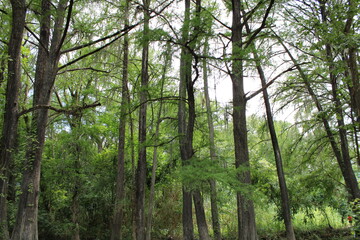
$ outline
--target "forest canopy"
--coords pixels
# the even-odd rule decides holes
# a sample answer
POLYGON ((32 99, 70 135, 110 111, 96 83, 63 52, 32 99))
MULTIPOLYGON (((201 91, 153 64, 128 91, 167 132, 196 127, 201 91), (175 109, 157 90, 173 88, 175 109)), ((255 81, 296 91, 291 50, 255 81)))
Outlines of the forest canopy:
POLYGON ((360 112, 359 48, 360 44, 360 2, 356 0, 182 0, 97 0, 5 0, 0 3, 0 128, 0 240, 75 239, 148 240, 155 239, 214 240, 229 239, 249 240, 262 239, 347 239, 360 234, 360 192, 358 184, 360 160, 359 140, 360 112))

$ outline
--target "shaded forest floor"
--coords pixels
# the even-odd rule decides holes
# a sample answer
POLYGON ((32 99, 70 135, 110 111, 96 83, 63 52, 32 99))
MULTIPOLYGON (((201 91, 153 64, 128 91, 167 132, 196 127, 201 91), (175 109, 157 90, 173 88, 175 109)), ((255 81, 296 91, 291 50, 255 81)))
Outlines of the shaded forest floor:
MULTIPOLYGON (((326 229, 322 229, 307 231, 295 231, 296 236, 297 240, 346 240, 355 239, 352 232, 350 228, 335 229, 329 228, 324 228, 326 229)), ((276 235, 274 234, 267 236, 259 236, 259 239, 264 240, 284 240, 286 239, 285 235, 285 231, 280 233, 276 235)))

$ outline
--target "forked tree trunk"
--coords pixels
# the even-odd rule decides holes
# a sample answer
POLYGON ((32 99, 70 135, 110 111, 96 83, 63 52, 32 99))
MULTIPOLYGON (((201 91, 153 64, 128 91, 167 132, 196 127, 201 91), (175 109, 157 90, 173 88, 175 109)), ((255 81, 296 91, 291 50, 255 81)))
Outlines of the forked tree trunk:
MULTIPOLYGON (((124 214, 125 192, 125 147, 126 127, 127 113, 129 100, 128 83, 128 67, 129 45, 129 40, 128 33, 124 34, 123 53, 123 61, 122 68, 123 66, 122 77, 122 99, 120 109, 119 132, 118 149, 117 162, 117 166, 115 194, 115 201, 114 206, 112 223, 111 230, 111 240, 122 240, 122 227, 124 223, 124 214)), ((124 13, 125 25, 125 29, 129 23, 128 17, 129 13, 129 1, 127 0, 125 6, 124 13)))
MULTIPOLYGON (((26 9, 25 0, 11 0, 12 10, 12 25, 10 39, 8 46, 8 74, 7 79, 5 107, 3 125, 0 142, 0 240, 5 240, 9 239, 9 235, 7 221, 7 203, 8 187, 10 175, 10 167, 13 161, 12 156, 15 149, 18 121, 18 116, 17 116, 19 108, 18 98, 21 81, 21 57, 20 55, 24 29, 25 25, 26 9)), ((1 64, 5 64, 3 61, 1 64)))
MULTIPOLYGON (((38 240, 38 207, 40 180, 41 161, 45 138, 45 132, 48 119, 48 108, 41 108, 33 112, 32 123, 29 142, 27 146, 25 168, 21 185, 21 192, 15 224, 12 236, 12 240, 38 240)), ((49 49, 51 19, 50 8, 51 4, 49 0, 43 0, 41 5, 42 9, 42 15, 40 31, 40 41, 36 66, 34 87, 33 106, 49 106, 51 95, 57 72, 60 55, 60 49, 67 30, 63 31, 65 12, 67 5, 67 0, 61 0, 58 4, 54 18, 54 25, 52 33, 51 45, 49 49)), ((72 1, 70 0, 71 4, 68 9, 70 15, 72 7, 72 1)))

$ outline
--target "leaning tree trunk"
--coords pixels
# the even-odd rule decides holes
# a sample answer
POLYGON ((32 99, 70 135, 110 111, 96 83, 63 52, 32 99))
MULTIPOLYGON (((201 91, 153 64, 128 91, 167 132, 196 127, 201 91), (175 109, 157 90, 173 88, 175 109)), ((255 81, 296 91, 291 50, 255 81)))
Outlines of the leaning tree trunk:
MULTIPOLYGON (((360 191, 356 179, 355 175, 351 166, 349 168, 349 164, 346 165, 343 158, 342 153, 339 147, 335 136, 330 126, 328 119, 327 119, 324 114, 320 114, 319 115, 325 130, 326 134, 331 146, 332 150, 337 161, 346 185, 347 190, 352 199, 360 198, 360 191)), ((281 45, 282 45, 299 72, 299 73, 308 92, 315 105, 318 112, 323 113, 324 109, 310 84, 310 81, 307 76, 305 72, 298 63, 294 56, 292 55, 290 51, 279 37, 277 37, 281 45)))
POLYGON ((54 27, 52 33, 51 45, 49 50, 51 18, 50 10, 51 2, 48 0, 42 0, 42 15, 40 31, 40 40, 36 67, 34 87, 33 105, 34 109, 39 108, 33 112, 32 123, 29 142, 27 146, 25 168, 23 175, 21 186, 21 191, 15 225, 12 236, 12 240, 38 240, 38 207, 40 180, 40 174, 42 155, 45 138, 45 132, 48 119, 48 108, 39 106, 49 106, 52 90, 55 80, 58 68, 58 64, 60 56, 60 49, 66 35, 66 28, 63 32, 65 10, 68 9, 70 15, 72 8, 72 0, 70 0, 70 5, 67 6, 67 0, 63 0, 59 2, 54 19, 54 27))
POLYGON ((21 81, 21 57, 20 55, 23 36, 23 31, 25 26, 26 8, 25 0, 11 0, 12 10, 12 26, 9 44, 8 45, 8 75, 6 91, 6 97, 4 117, 1 139, 0 140, 0 239, 5 240, 9 239, 9 235, 7 223, 7 202, 8 186, 10 175, 10 168, 12 160, 12 155, 14 151, 16 139, 18 122, 18 106, 19 108, 18 98, 21 81))
MULTIPOLYGON (((124 212, 125 190, 125 146, 126 126, 128 103, 129 98, 128 85, 128 67, 129 45, 129 38, 127 32, 124 37, 123 49, 123 53, 122 90, 122 98, 120 110, 119 132, 118 149, 117 162, 117 166, 115 196, 115 201, 113 213, 113 217, 111 229, 111 240, 118 240, 122 239, 122 227, 124 223, 124 212)), ((124 11, 125 25, 125 29, 129 24, 128 15, 129 17, 129 1, 127 0, 124 11)))
MULTIPOLYGON (((233 16, 232 23, 232 55, 233 59, 232 64, 232 74, 231 74, 233 94, 233 130, 235 150, 235 166, 242 171, 238 173, 238 177, 243 186, 247 186, 251 185, 250 167, 247 137, 246 106, 246 99, 244 91, 244 79, 242 54, 243 48, 242 37, 242 30, 243 26, 242 21, 240 0, 232 0, 232 12, 233 16)), ((237 198, 238 230, 238 240, 253 240, 257 239, 254 206, 250 196, 246 196, 243 191, 237 191, 237 198)))
POLYGON ((148 61, 149 45, 149 41, 147 37, 149 33, 149 24, 150 12, 149 8, 150 4, 150 0, 143 0, 144 10, 144 23, 143 34, 144 38, 143 42, 142 59, 141 81, 140 100, 139 123, 139 141, 138 164, 136 174, 135 186, 136 192, 135 220, 136 226, 136 240, 145 240, 145 197, 146 175, 146 167, 147 163, 146 152, 146 142, 147 130, 146 126, 147 108, 147 90, 149 78, 148 73, 148 61))
POLYGON ((259 59, 255 51, 254 56, 257 62, 257 69, 260 77, 263 90, 263 97, 265 105, 268 125, 272 143, 276 166, 280 190, 281 201, 282 213, 286 230, 286 236, 288 240, 296 240, 295 236, 292 221, 290 204, 287 185, 286 184, 285 176, 283 168, 283 164, 280 147, 278 141, 276 132, 270 103, 266 85, 266 78, 263 70, 258 60, 259 59))

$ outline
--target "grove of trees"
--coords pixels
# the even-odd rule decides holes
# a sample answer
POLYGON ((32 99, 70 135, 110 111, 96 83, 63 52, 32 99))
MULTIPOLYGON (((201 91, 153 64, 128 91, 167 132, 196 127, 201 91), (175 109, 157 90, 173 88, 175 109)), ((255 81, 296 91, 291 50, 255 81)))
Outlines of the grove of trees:
POLYGON ((314 212, 321 212, 329 228, 333 228, 327 211, 334 213, 345 222, 347 215, 353 216, 355 235, 360 232, 360 191, 358 183, 360 160, 360 79, 359 75, 360 21, 360 0, 116 0, 5 0, 0 3, 0 128, 0 240, 75 239, 148 240, 155 239, 216 240, 225 239, 256 240, 264 236, 263 221, 280 223, 279 231, 289 240, 295 240, 300 230, 294 222, 302 212, 304 223, 314 218, 314 212))

